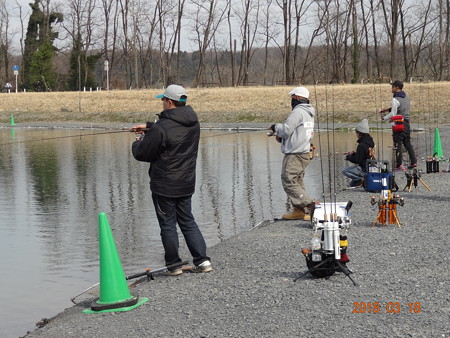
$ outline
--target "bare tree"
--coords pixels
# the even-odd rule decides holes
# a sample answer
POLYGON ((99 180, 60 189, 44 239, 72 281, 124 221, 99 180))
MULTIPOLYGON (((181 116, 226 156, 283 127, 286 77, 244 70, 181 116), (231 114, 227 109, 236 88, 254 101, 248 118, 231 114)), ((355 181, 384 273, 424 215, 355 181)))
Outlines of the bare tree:
POLYGON ((375 57, 375 61, 377 72, 377 77, 380 78, 381 76, 381 70, 380 63, 381 63, 379 55, 378 34, 377 35, 376 21, 375 12, 376 8, 374 6, 374 0, 370 0, 370 10, 372 19, 372 23, 373 43, 374 53, 375 57))
POLYGON ((244 0, 242 3, 242 8, 237 8, 236 15, 240 22, 240 30, 242 38, 240 64, 237 84, 248 85, 249 79, 249 68, 253 53, 253 46, 258 28, 259 12, 260 10, 259 1, 249 0, 244 0))
POLYGON ((439 51, 439 67, 437 80, 443 80, 443 73, 448 64, 448 52, 450 24, 450 0, 446 0, 444 6, 444 0, 438 0, 439 16, 439 33, 438 37, 439 51))
POLYGON ((6 6, 6 0, 0 0, 0 67, 3 62, 3 64, 5 81, 10 81, 9 76, 9 62, 10 40, 10 34, 9 30, 10 24, 10 19, 8 10, 6 6))
MULTIPOLYGON (((363 36, 365 43, 365 52, 366 62, 365 69, 366 77, 368 78, 372 77, 372 73, 370 49, 370 41, 368 25, 371 18, 371 15, 370 10, 368 15, 366 15, 366 11, 365 7, 364 2, 363 0, 360 1, 361 9, 361 20, 363 24, 363 28, 364 36, 363 36)), ((356 27, 353 27, 353 31, 354 29, 356 27)))
MULTIPOLYGON (((317 38, 321 36, 325 31, 325 26, 327 25, 326 16, 322 13, 327 13, 329 5, 330 5, 331 1, 326 0, 323 5, 320 3, 318 3, 317 16, 317 23, 316 27, 310 37, 303 64, 300 80, 301 84, 305 82, 309 71, 314 70, 314 68, 309 66, 315 61, 311 56, 314 44, 317 38), (311 58, 314 61, 310 61, 311 58)), ((317 83, 318 79, 315 72, 313 75, 313 81, 317 83)))
POLYGON ((291 42, 291 24, 292 26, 291 20, 291 16, 292 0, 283 0, 281 1, 277 0, 277 5, 281 8, 283 15, 283 22, 284 36, 282 50, 283 59, 284 77, 286 84, 292 84, 291 75, 291 69, 290 62, 291 58, 290 56, 292 43, 291 42))
POLYGON ((342 1, 332 0, 333 6, 326 7, 326 12, 324 12, 325 19, 326 47, 326 62, 331 64, 332 69, 331 72, 331 78, 330 82, 338 83, 346 79, 347 75, 346 69, 348 54, 348 45, 347 41, 349 36, 350 19, 351 11, 348 7, 348 1, 343 8, 342 5, 342 1))
POLYGON ((263 85, 267 85, 267 70, 268 66, 269 44, 273 38, 274 40, 276 36, 276 31, 273 30, 276 26, 272 24, 271 20, 272 14, 272 4, 273 0, 266 0, 266 1, 263 13, 263 22, 262 27, 263 31, 262 34, 264 37, 264 60, 263 81, 263 85))
POLYGON ((145 53, 142 57, 142 70, 143 68, 145 77, 146 71, 148 67, 148 79, 144 79, 145 83, 152 84, 153 82, 153 65, 152 67, 154 52, 155 35, 157 32, 157 27, 159 23, 158 12, 158 6, 156 5, 151 9, 150 9, 144 13, 144 26, 147 27, 146 32, 146 37, 147 41, 145 47, 145 53))
POLYGON ((172 69, 172 65, 175 49, 178 45, 177 51, 179 47, 178 40, 180 38, 181 30, 181 24, 184 8, 184 1, 178 1, 177 3, 170 1, 158 0, 157 3, 158 18, 159 34, 159 59, 161 67, 161 77, 164 85, 168 85, 176 82, 180 75, 174 73, 172 69))
POLYGON ((18 17, 20 24, 20 37, 19 41, 20 45, 20 55, 22 56, 21 67, 19 68, 22 73, 23 71, 23 64, 24 46, 25 34, 24 23, 26 16, 28 15, 24 14, 22 6, 19 4, 17 0, 16 1, 16 2, 18 13, 18 17))
POLYGON ((298 62, 300 49, 300 41, 301 29, 303 22, 302 22, 304 17, 309 10, 313 2, 311 1, 301 0, 303 1, 295 1, 294 5, 295 17, 295 33, 294 48, 292 58, 292 75, 291 77, 292 81, 296 81, 297 77, 298 62))
POLYGON ((427 31, 430 27, 429 23, 436 20, 430 19, 430 15, 432 7, 432 0, 428 0, 428 5, 420 9, 416 16, 411 19, 409 24, 405 22, 405 11, 402 11, 400 16, 401 20, 402 44, 404 61, 403 59, 405 74, 405 79, 409 80, 415 75, 418 61, 423 48, 424 43, 428 34, 427 31), (412 42, 413 36, 417 34, 414 45, 414 47, 412 42))
MULTIPOLYGON (((81 90, 87 86, 90 78, 88 57, 89 59, 89 53, 92 48, 97 46, 94 36, 97 29, 94 17, 94 12, 96 8, 96 0, 67 0, 65 10, 66 21, 62 26, 72 39, 72 57, 76 58, 77 68, 77 80, 76 89, 81 90)), ((72 83, 72 87, 75 88, 74 83, 72 83)), ((76 68, 72 68, 73 73, 76 68)), ((75 62, 75 58, 71 61, 75 62)))
POLYGON ((399 25, 400 14, 402 10, 402 7, 404 0, 391 0, 389 5, 386 0, 380 0, 383 12, 386 31, 388 35, 390 44, 390 78, 398 78, 397 69, 397 51, 398 41, 397 41, 399 25))
POLYGON ((115 63, 115 59, 116 49, 118 21, 119 3, 117 0, 101 0, 101 5, 103 28, 103 44, 102 53, 104 57, 105 61, 108 61, 108 71, 114 67, 115 63))
POLYGON ((349 8, 351 12, 352 19, 351 20, 352 24, 353 46, 352 64, 353 72, 353 76, 351 82, 355 83, 359 82, 360 74, 360 46, 359 41, 358 24, 356 7, 355 0, 350 0, 349 4, 349 8))
POLYGON ((224 18, 227 8, 220 8, 217 0, 200 1, 196 0, 192 2, 195 7, 194 14, 195 19, 194 26, 198 48, 199 57, 198 66, 194 82, 194 86, 200 86, 203 81, 204 83, 204 73, 206 66, 205 60, 207 51, 214 36, 220 24, 224 18))
POLYGON ((228 7, 227 14, 227 18, 229 37, 230 57, 231 79, 231 85, 234 86, 236 85, 235 72, 235 67, 236 67, 235 63, 236 41, 233 37, 232 13, 232 5, 231 7, 232 0, 227 0, 227 9, 228 7))

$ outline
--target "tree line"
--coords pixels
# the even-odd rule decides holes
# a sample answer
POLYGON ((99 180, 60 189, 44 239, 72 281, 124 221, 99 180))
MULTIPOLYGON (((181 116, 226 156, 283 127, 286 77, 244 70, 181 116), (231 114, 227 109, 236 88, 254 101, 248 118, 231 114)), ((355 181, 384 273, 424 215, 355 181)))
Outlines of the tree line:
POLYGON ((449 63, 450 0, 238 0, 84 0, 35 0, 25 7, 16 0, 0 0, 0 82, 12 81, 12 64, 20 65, 19 83, 21 88, 29 90, 81 90, 98 87, 118 89, 159 87, 179 82, 187 86, 232 86, 325 83, 347 83, 386 82, 391 79, 412 80, 449 80, 449 63))

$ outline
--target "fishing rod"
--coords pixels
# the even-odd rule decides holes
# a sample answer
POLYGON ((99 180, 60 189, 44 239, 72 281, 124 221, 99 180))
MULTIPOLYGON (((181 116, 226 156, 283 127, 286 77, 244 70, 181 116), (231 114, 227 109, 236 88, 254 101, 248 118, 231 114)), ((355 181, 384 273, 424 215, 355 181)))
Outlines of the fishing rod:
POLYGON ((322 188, 322 197, 324 204, 325 206, 326 204, 325 188, 324 171, 322 157, 322 144, 321 140, 320 123, 320 118, 318 102, 317 88, 315 76, 315 72, 313 69, 314 90, 315 95, 316 111, 318 130, 319 151, 320 157, 321 180, 322 188))
MULTIPOLYGON (((80 137, 90 136, 103 135, 119 133, 132 132, 138 133, 143 132, 149 130, 149 128, 128 128, 130 129, 111 130, 113 131, 98 132, 82 134, 62 136, 34 139, 19 141, 10 142, 4 143, 0 143, 0 146, 7 145, 22 143, 27 143, 41 141, 55 140, 62 139, 80 137)), ((236 133, 247 133, 261 131, 265 130, 267 128, 254 129, 242 131, 238 128, 236 128, 236 133)), ((206 136, 202 136, 199 138, 206 138, 224 136, 232 134, 230 133, 222 133, 222 134, 206 136)))
MULTIPOLYGON (((162 272, 181 267, 182 266, 188 264, 187 260, 181 262, 154 269, 146 268, 145 271, 137 273, 127 276, 125 276, 125 280, 127 281, 141 277, 145 277, 134 282, 129 285, 130 288, 135 286, 143 282, 143 281, 147 281, 154 280, 154 274, 162 272)), ((87 288, 81 292, 69 299, 75 304, 79 303, 82 298, 81 296, 91 295, 94 296, 98 296, 100 284, 100 281, 87 288)), ((192 267, 188 266, 189 267, 183 268, 187 271, 192 270, 192 267)))
POLYGON ((54 137, 35 139, 25 140, 21 141, 17 141, 5 143, 0 143, 0 146, 7 145, 22 143, 26 143, 33 142, 42 141, 53 140, 69 138, 79 137, 90 136, 100 135, 111 134, 117 133, 130 132, 130 130, 115 130, 113 131, 99 132, 84 134, 71 135, 54 137))

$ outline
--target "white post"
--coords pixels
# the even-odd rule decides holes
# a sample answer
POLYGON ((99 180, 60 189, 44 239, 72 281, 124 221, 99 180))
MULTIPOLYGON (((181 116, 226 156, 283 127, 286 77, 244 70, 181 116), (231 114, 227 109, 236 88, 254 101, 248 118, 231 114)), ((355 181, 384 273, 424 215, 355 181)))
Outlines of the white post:
POLYGON ((13 70, 14 70, 15 80, 16 89, 16 93, 18 93, 18 83, 17 79, 19 70, 19 67, 16 65, 14 65, 13 70))
POLYGON ((104 69, 106 72, 106 90, 109 91, 109 62, 110 61, 106 60, 104 62, 104 69))

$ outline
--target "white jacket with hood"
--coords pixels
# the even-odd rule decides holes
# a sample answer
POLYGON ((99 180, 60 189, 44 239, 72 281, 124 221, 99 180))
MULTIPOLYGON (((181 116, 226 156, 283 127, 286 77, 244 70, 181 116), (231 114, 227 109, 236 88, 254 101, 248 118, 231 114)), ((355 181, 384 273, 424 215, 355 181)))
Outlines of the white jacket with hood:
POLYGON ((310 142, 314 133, 314 124, 315 110, 312 105, 304 103, 296 105, 284 123, 275 124, 275 134, 281 138, 281 151, 285 154, 297 154, 308 153, 310 150, 310 142))

